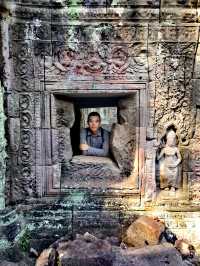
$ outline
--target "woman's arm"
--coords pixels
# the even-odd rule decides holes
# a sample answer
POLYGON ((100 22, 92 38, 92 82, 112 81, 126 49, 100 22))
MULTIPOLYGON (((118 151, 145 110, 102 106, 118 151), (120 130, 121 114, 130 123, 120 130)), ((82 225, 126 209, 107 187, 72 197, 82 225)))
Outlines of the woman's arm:
POLYGON ((157 157, 157 160, 159 160, 164 156, 165 152, 164 153, 164 148, 163 148, 160 153, 157 157))
POLYGON ((182 159, 179 149, 177 148, 176 152, 178 160, 177 159, 176 165, 178 166, 180 163, 182 159))

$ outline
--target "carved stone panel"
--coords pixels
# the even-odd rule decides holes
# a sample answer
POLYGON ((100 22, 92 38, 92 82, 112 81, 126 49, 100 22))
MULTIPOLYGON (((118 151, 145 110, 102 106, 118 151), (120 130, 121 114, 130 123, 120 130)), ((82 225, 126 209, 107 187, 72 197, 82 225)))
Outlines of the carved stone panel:
POLYGON ((33 55, 32 51, 33 51, 31 42, 25 43, 27 42, 23 42, 13 41, 11 46, 10 48, 12 59, 12 63, 14 74, 14 76, 12 80, 12 84, 15 89, 15 90, 20 91, 29 91, 29 92, 34 90, 34 74, 33 55))
POLYGON ((148 76, 148 64, 145 52, 147 46, 143 43, 125 44, 110 44, 106 43, 99 45, 95 39, 94 45, 91 43, 78 44, 74 43, 69 43, 68 46, 60 46, 59 43, 55 44, 54 49, 53 58, 47 56, 45 62, 50 62, 45 65, 46 78, 50 80, 55 77, 58 79, 69 79, 78 80, 84 79, 86 80, 97 79, 103 80, 104 78, 111 79, 143 80, 147 80, 148 76))
POLYGON ((194 56, 193 56, 195 45, 193 44, 187 44, 171 45, 167 43, 160 46, 162 55, 154 58, 154 75, 151 77, 156 81, 155 85, 154 110, 154 123, 158 129, 158 133, 162 135, 163 128, 167 127, 170 123, 176 126, 180 135, 180 140, 183 145, 187 145, 188 141, 193 137, 193 130, 195 123, 195 106, 193 106, 193 96, 191 79, 192 77, 192 70, 189 66, 193 65, 194 56))

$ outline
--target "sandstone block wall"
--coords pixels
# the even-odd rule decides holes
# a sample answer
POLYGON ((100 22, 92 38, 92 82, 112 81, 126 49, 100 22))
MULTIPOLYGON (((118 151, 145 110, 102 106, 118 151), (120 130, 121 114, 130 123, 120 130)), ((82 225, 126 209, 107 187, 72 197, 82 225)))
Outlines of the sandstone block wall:
MULTIPOLYGON (((78 198, 83 206, 85 198, 106 209, 114 206, 125 211, 143 211, 159 209, 171 217, 174 208, 178 208, 178 221, 198 221, 200 189, 200 120, 199 81, 200 75, 199 54, 199 11, 200 5, 198 0, 172 1, 168 0, 136 1, 125 0, 93 1, 36 0, 32 1, 11 0, 1 2, 1 78, 4 95, 4 110, 0 110, 6 116, 5 133, 0 131, 3 142, 7 140, 7 147, 1 149, 2 154, 7 153, 6 174, 2 165, 0 184, 0 198, 9 204, 47 197, 56 199, 62 195, 73 206, 78 198), (80 96, 110 97, 134 94, 136 100, 136 111, 138 119, 135 128, 136 155, 134 159, 135 170, 126 183, 121 184, 121 188, 109 187, 105 190, 89 186, 85 191, 80 187, 64 189, 60 186, 60 174, 59 166, 67 156, 71 156, 71 149, 67 147, 69 134, 63 127, 57 127, 57 96, 73 97, 80 96), (174 194, 164 193, 158 188, 156 172, 156 153, 167 130, 171 126, 175 127, 182 159, 181 188, 174 194)), ((190 227, 187 222, 178 222, 176 228, 189 233, 190 227)))

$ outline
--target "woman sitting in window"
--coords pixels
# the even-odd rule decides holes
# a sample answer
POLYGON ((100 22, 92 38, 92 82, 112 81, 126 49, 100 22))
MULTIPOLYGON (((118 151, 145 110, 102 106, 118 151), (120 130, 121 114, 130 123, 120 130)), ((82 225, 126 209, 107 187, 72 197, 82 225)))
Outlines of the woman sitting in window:
POLYGON ((108 156, 109 154, 109 132, 101 127, 101 118, 99 113, 97 112, 91 112, 88 116, 88 127, 81 130, 80 139, 80 149, 83 155, 100 156, 108 156))

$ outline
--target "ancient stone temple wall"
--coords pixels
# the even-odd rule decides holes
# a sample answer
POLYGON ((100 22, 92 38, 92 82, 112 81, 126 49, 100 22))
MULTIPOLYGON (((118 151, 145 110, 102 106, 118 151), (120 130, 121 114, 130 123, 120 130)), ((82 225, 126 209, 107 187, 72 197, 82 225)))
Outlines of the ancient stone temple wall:
MULTIPOLYGON (((27 224, 36 229, 35 217, 40 216, 39 228, 51 229, 66 228, 72 233, 79 228, 89 228, 95 216, 97 229, 102 220, 106 229, 111 224, 115 224, 117 229, 132 216, 145 213, 162 217, 177 234, 183 234, 198 242, 197 227, 200 215, 199 209, 200 187, 199 183, 200 171, 200 119, 199 80, 200 76, 199 55, 199 1, 142 0, 78 1, 51 0, 33 1, 9 0, 1 3, 1 72, 2 92, 4 96, 4 107, 6 140, 4 140, 3 119, 0 134, 2 149, 2 169, 0 177, 0 200, 4 198, 8 206, 13 205, 22 210, 27 224), (124 168, 124 161, 129 163, 128 173, 119 180, 111 169, 112 160, 94 164, 94 170, 83 179, 79 178, 76 183, 69 174, 71 168, 79 159, 73 157, 72 135, 74 123, 78 127, 77 108, 116 107, 119 117, 113 135, 113 153, 119 167, 124 168), (172 172, 174 179, 179 180, 175 191, 169 191, 161 182, 162 169, 169 173, 164 158, 172 153, 176 155, 177 164, 172 172), (56 208, 60 218, 56 226, 50 217, 56 208), (97 181, 105 164, 108 170, 105 174, 106 180, 97 181), (170 137, 177 139, 170 152, 167 148, 170 137), (7 154, 5 175, 4 171, 4 156, 5 149, 7 154), (116 149, 116 140, 121 141, 121 147, 116 149), (49 226, 42 223, 44 216, 48 222, 49 226), (59 200, 57 207, 52 207, 59 200), (48 212, 49 205, 53 208, 48 212)), ((3 106, 0 101, 0 112, 3 113, 3 106)))

